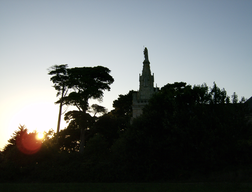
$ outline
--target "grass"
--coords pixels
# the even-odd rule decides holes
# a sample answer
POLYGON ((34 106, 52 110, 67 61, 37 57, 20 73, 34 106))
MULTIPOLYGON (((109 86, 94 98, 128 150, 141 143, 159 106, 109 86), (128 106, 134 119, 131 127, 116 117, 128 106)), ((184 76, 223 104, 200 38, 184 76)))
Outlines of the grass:
POLYGON ((46 184, 40 183, 0 183, 0 191, 3 192, 64 192, 74 192, 78 191, 87 192, 252 192, 252 183, 55 183, 46 184))

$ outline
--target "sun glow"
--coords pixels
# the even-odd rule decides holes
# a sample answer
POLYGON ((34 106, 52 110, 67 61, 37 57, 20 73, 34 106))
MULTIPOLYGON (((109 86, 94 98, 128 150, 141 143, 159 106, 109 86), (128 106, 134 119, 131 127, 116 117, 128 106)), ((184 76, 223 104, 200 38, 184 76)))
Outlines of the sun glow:
POLYGON ((39 140, 35 137, 37 137, 37 134, 33 132, 32 133, 28 133, 26 129, 20 131, 16 138, 16 143, 17 147, 22 153, 27 154, 33 154, 37 153, 40 149, 42 145, 42 140, 39 140))
POLYGON ((42 140, 44 137, 44 133, 43 132, 39 132, 38 134, 37 132, 36 139, 38 140, 42 140))
MULTIPOLYGON (((11 102, 6 102, 6 105, 2 106, 5 111, 1 118, 5 120, 3 125, 4 133, 0 135, 0 150, 4 149, 4 146, 8 144, 8 139, 10 139, 15 131, 17 131, 19 126, 23 125, 27 128, 29 133, 33 132, 40 133, 47 132, 52 129, 56 132, 58 118, 59 106, 54 104, 54 100, 49 100, 37 99, 35 100, 31 98, 27 98, 24 100, 20 100, 16 99, 11 102)), ((62 114, 60 130, 64 129, 67 125, 62 114)), ((63 111, 67 108, 63 107, 63 111)), ((42 138, 42 135, 38 136, 42 138)))
POLYGON ((58 111, 58 106, 56 105, 52 102, 34 102, 26 105, 16 110, 13 115, 9 123, 8 130, 10 131, 10 135, 17 129, 19 125, 25 125, 29 132, 37 131, 38 135, 38 139, 39 138, 43 137, 41 133, 46 132, 51 129, 56 130, 58 111))

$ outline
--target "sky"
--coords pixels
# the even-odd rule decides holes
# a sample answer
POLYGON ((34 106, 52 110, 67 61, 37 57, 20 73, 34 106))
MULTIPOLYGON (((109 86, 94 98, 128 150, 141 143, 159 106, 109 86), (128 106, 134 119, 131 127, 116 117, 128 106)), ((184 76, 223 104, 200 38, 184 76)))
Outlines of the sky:
MULTIPOLYGON (((104 93, 103 103, 96 103, 104 106, 109 110, 113 109, 112 104, 120 94, 126 94, 131 90, 139 90, 139 75, 142 71, 144 57, 143 53, 144 47, 148 47, 151 71, 154 75, 154 84, 161 87, 169 83, 179 82, 183 81, 191 85, 199 85, 206 83, 210 88, 215 81, 217 86, 226 90, 229 96, 235 92, 240 97, 250 98, 252 94, 252 10, 252 0, 246 0, 149 0, 95 0, 91 1, 85 0, 0 0, 0 119, 0 149, 4 147, 14 131, 18 129, 19 124, 24 125, 30 130, 45 131, 52 129, 56 130, 58 111, 59 106, 54 104, 57 99, 55 90, 48 74, 48 69, 54 65, 66 64, 70 67, 91 67, 100 65, 109 68, 115 81, 111 86, 111 90, 104 93)), ((62 129, 67 124, 62 120, 62 129)))

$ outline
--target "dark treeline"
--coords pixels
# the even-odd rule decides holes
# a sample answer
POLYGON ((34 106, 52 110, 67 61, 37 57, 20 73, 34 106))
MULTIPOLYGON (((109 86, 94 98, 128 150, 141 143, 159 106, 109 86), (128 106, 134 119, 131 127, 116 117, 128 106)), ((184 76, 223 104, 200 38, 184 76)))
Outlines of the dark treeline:
MULTIPOLYGON (((215 83, 210 89, 207 85, 191 86, 181 81, 180 83, 168 84, 161 88, 159 92, 155 93, 145 107, 141 116, 132 120, 132 91, 125 95, 119 95, 118 99, 113 102, 114 109, 108 113, 101 105, 88 106, 88 97, 91 98, 93 93, 85 98, 84 104, 80 93, 88 90, 86 89, 81 90, 75 83, 75 90, 67 94, 62 94, 58 102, 63 104, 83 104, 78 110, 65 113, 65 119, 69 121, 68 127, 56 133, 50 130, 40 144, 40 148, 33 153, 27 153, 21 150, 19 145, 21 135, 26 133, 26 126, 20 126, 10 139, 8 144, 0 154, 0 181, 5 182, 152 182, 206 180, 216 179, 229 181, 236 180, 251 181, 252 163, 252 136, 251 113, 248 103, 243 98, 239 102, 235 93, 230 98, 224 89, 219 89, 215 83), (83 150, 80 154, 81 145, 83 145, 83 150), (97 118, 98 113, 102 114, 97 118)), ((99 92, 96 98, 100 98, 103 92, 99 92)), ((110 76, 105 77, 110 79, 109 84, 113 82, 110 76)), ((78 73, 77 68, 73 72, 78 73)), ((60 94, 61 89, 57 87, 60 94)))

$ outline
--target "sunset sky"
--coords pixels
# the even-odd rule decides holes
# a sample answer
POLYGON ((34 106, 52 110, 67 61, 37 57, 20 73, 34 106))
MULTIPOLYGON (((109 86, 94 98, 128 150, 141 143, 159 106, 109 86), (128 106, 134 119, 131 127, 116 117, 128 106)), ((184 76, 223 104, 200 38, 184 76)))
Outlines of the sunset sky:
POLYGON ((17 129, 19 124, 25 124, 29 130, 47 131, 52 128, 56 130, 58 106, 53 103, 57 100, 47 69, 56 64, 67 64, 71 67, 96 66, 101 65, 109 68, 115 81, 112 85, 110 92, 105 92, 103 102, 99 104, 111 110, 113 101, 118 98, 118 94, 126 94, 131 90, 139 90, 139 74, 142 70, 142 63, 144 59, 143 51, 145 46, 148 48, 151 71, 154 75, 155 86, 161 87, 168 83, 184 81, 192 85, 205 83, 211 87, 215 81, 218 87, 226 89, 227 93, 231 96, 235 91, 239 97, 243 96, 248 99, 252 96, 252 0, 246 0, 123 0, 95 0, 91 1, 81 0, 0 0, 0 107, 0 149, 4 147, 12 134, 17 129))

